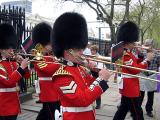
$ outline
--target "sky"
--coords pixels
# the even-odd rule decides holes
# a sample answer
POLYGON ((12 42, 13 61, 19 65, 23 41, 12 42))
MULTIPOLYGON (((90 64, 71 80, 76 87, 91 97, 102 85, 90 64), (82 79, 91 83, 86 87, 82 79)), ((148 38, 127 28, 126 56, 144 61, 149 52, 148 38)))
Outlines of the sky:
MULTIPOLYGON (((77 4, 70 1, 66 2, 60 3, 55 2, 55 0, 32 0, 32 14, 39 14, 41 16, 48 18, 54 19, 61 15, 62 13, 70 11, 77 11, 83 15, 86 19, 88 23, 88 28, 90 29, 94 29, 89 31, 93 31, 98 38, 98 27, 102 26, 105 27, 103 26, 107 26, 101 23, 97 22, 96 18, 97 16, 95 12, 90 8, 87 6, 82 6, 84 7, 79 6, 79 3, 77 7, 77 4)), ((17 0, 0 0, 0 4, 2 2, 15 1, 17 0)), ((109 32, 109 28, 105 28, 102 30, 102 34, 104 30, 109 32)), ((103 33, 102 36, 103 38, 103 33)))
MULTIPOLYGON (((77 11, 82 14, 86 19, 88 23, 88 28, 90 29, 94 29, 90 31, 93 31, 95 34, 97 38, 98 35, 98 27, 108 27, 108 25, 103 23, 97 22, 96 18, 97 16, 95 12, 90 8, 86 5, 80 6, 80 4, 77 4, 70 1, 65 2, 61 3, 56 2, 56 0, 32 0, 32 14, 39 14, 41 16, 48 18, 54 19, 56 18, 63 13, 69 11, 77 11)), ((103 28, 102 30, 101 28, 102 34, 102 38, 105 37, 103 34, 105 32, 109 33, 109 28, 103 28)), ((0 4, 2 2, 15 1, 17 0, 0 0, 0 4)), ((22 0, 24 1, 26 0, 22 0)), ((137 0, 133 0, 135 1, 137 0)))
MULTIPOLYGON (((94 33, 95 33, 96 36, 98 36, 98 27, 101 26, 108 26, 103 24, 98 23, 96 19, 97 15, 96 14, 92 9, 87 6, 82 5, 84 6, 83 7, 78 4, 74 3, 70 1, 62 3, 57 3, 52 1, 54 0, 48 0, 48 2, 43 1, 39 0, 34 0, 33 5, 33 14, 36 14, 37 13, 43 16, 54 18, 56 18, 63 13, 69 11, 77 11, 81 13, 86 19, 88 23, 88 28, 90 29, 92 28, 94 33), (36 8, 41 8, 41 10, 39 9, 36 8)), ((103 29, 102 32, 102 34, 104 30, 107 31, 109 30, 109 28, 105 28, 108 30, 103 29)), ((103 33, 102 36, 103 38, 103 33)))
MULTIPOLYGON (((96 14, 93 10, 86 6, 81 7, 77 7, 77 4, 70 1, 65 2, 61 3, 59 3, 54 0, 31 0, 32 2, 32 13, 34 14, 38 14, 42 16, 51 18, 56 17, 57 17, 61 14, 68 11, 72 11, 74 10, 78 11, 84 15, 87 20, 87 21, 91 21, 96 20, 96 14)), ((0 0, 0 4, 2 2, 15 1, 17 0, 0 0)), ((21 0, 24 1, 26 0, 21 0)))

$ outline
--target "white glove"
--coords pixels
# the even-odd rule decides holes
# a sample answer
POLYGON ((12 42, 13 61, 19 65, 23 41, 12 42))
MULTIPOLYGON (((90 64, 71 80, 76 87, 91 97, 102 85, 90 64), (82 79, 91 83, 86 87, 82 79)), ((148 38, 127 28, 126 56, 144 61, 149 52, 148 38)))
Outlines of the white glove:
POLYGON ((60 112, 56 109, 55 112, 55 120, 62 120, 62 116, 60 112))

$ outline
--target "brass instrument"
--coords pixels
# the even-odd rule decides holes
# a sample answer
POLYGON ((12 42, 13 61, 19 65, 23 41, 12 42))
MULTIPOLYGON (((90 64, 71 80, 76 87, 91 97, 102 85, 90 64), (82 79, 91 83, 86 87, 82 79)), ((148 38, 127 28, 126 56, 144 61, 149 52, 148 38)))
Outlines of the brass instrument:
POLYGON ((43 51, 44 47, 40 44, 36 44, 35 48, 31 50, 30 54, 27 54, 23 52, 15 53, 18 55, 24 56, 25 57, 29 57, 30 60, 28 61, 33 62, 45 62, 44 58, 48 57, 54 59, 52 58, 57 59, 52 56, 45 56, 43 55, 43 51))
POLYGON ((54 63, 52 62, 47 62, 43 59, 47 57, 54 59, 55 59, 56 62, 57 60, 55 57, 51 56, 45 56, 40 53, 35 54, 37 55, 30 54, 18 53, 16 54, 23 56, 28 57, 31 59, 28 61, 33 62, 41 62, 50 63, 54 63))
MULTIPOLYGON (((85 55, 81 58, 85 59, 84 58, 88 60, 99 62, 106 64, 117 65, 115 66, 130 68, 143 71, 148 72, 154 73, 156 74, 160 74, 160 72, 155 71, 151 70, 148 70, 140 68, 130 66, 118 64, 116 63, 112 63, 111 61, 111 57, 98 56, 90 55, 85 55)), ((19 55, 32 56, 36 59, 29 60, 31 61, 29 62, 43 62, 47 63, 62 64, 58 62, 60 61, 56 59, 56 62, 47 62, 42 59, 45 57, 52 57, 53 59, 53 56, 44 56, 41 54, 34 55, 30 54, 25 54, 19 53, 19 55)), ((120 72, 113 70, 108 70, 114 73, 119 73, 124 75, 128 75, 128 76, 140 78, 153 81, 156 82, 160 82, 159 80, 149 78, 141 76, 131 74, 120 72)))
POLYGON ((124 65, 119 64, 110 62, 107 56, 107 58, 103 57, 106 59, 99 58, 101 59, 93 58, 86 58, 89 60, 99 62, 106 64, 117 65, 115 66, 123 67, 130 68, 143 71, 148 72, 155 73, 156 74, 160 74, 160 72, 159 72, 152 70, 148 70, 140 68, 130 66, 124 65), (106 61, 107 60, 109 61, 106 61))
POLYGON ((100 56, 94 55, 82 55, 85 57, 99 60, 107 61, 111 61, 111 57, 106 57, 102 56, 98 55, 100 56))
POLYGON ((118 73, 129 76, 134 77, 135 77, 148 80, 156 82, 160 82, 159 80, 154 79, 141 76, 129 74, 125 73, 112 70, 109 70, 114 73, 118 73))
MULTIPOLYGON (((109 61, 109 57, 99 57, 101 58, 95 57, 95 59, 92 55, 90 58, 88 54, 87 56, 89 57, 86 59, 93 61, 100 62, 105 64, 109 64, 117 66, 122 67, 130 68, 143 71, 148 72, 150 72, 156 74, 160 74, 160 72, 154 71, 155 70, 150 70, 139 68, 130 66, 118 64, 116 63, 111 63, 113 62, 109 61)), ((129 75, 128 76, 140 78, 153 81, 156 82, 160 82, 159 80, 149 78, 141 76, 130 74, 116 71, 112 70, 110 70, 111 72, 118 73, 125 75, 129 75)))
POLYGON ((155 49, 148 47, 141 45, 143 46, 135 46, 135 48, 138 48, 150 51, 155 52, 160 52, 160 50, 155 49))

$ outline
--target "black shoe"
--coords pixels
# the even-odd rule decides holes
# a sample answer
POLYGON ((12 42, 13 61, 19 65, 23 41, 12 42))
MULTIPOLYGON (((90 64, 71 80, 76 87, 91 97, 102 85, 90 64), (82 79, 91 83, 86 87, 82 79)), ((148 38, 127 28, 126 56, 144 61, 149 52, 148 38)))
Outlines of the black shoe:
POLYGON ((39 100, 37 100, 36 103, 41 103, 41 101, 39 100))
POLYGON ((153 117, 153 113, 151 112, 147 112, 147 116, 152 117, 153 117))
POLYGON ((100 106, 96 106, 95 109, 100 109, 100 106))
POLYGON ((117 109, 119 109, 120 105, 117 105, 117 109))

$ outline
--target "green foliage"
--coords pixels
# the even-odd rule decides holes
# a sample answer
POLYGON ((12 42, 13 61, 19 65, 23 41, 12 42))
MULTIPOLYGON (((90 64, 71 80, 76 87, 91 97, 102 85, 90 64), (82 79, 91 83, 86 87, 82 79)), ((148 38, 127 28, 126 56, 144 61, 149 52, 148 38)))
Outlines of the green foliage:
POLYGON ((160 29, 160 1, 158 0, 151 0, 153 1, 147 0, 143 0, 145 1, 141 4, 137 4, 133 7, 132 8, 130 11, 130 19, 134 21, 140 26, 141 32, 141 39, 142 41, 148 38, 152 38, 155 39, 158 44, 160 44, 160 39, 159 41, 160 35, 159 33, 160 29))

